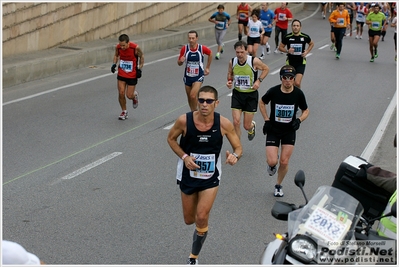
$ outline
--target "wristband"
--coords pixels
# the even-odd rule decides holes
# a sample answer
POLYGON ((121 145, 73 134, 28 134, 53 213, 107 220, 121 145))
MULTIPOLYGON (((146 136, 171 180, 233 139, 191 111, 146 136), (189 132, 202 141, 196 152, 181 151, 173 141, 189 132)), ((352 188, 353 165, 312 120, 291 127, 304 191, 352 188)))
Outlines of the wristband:
POLYGON ((188 155, 189 154, 185 154, 180 158, 183 160, 184 162, 184 160, 188 155))
POLYGON ((231 154, 237 158, 238 161, 239 157, 235 152, 234 152, 231 154))

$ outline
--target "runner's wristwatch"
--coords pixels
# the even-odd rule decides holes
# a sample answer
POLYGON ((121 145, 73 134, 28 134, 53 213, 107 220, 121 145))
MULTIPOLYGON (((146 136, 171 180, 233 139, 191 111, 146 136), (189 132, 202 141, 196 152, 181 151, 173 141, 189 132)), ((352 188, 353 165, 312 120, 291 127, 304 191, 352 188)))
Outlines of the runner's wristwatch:
POLYGON ((261 83, 263 80, 262 78, 258 78, 258 79, 261 83))

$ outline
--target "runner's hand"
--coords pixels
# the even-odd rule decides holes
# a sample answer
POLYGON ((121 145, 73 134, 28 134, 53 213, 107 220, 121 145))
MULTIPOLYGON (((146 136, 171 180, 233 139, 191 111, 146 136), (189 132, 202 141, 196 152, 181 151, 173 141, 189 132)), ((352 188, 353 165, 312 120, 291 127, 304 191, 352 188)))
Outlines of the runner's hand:
POLYGON ((299 129, 301 122, 301 121, 298 117, 294 122, 293 120, 292 127, 295 131, 299 129))
POLYGON ((111 68, 111 72, 114 73, 115 73, 116 69, 116 64, 113 64, 111 68))

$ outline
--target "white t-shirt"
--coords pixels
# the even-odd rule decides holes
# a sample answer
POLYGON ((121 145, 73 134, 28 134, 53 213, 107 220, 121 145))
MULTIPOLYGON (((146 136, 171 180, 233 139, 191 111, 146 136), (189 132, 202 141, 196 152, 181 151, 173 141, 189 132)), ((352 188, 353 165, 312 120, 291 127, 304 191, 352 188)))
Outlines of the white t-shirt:
POLYGON ((263 26, 260 20, 257 20, 255 23, 253 20, 249 20, 248 23, 249 31, 248 36, 252 38, 255 38, 260 37, 261 30, 263 26))

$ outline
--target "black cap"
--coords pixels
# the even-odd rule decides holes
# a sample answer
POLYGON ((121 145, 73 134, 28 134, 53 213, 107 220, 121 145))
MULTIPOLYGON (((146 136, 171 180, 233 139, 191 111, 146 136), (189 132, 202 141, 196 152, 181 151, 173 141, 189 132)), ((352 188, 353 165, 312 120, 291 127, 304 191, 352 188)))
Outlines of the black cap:
POLYGON ((296 73, 295 69, 291 68, 284 68, 280 70, 280 76, 295 76, 296 74, 296 73))

